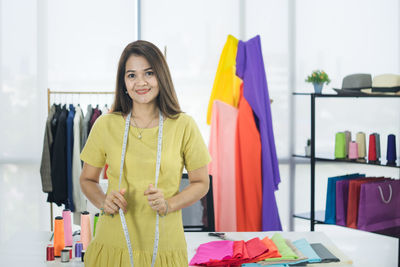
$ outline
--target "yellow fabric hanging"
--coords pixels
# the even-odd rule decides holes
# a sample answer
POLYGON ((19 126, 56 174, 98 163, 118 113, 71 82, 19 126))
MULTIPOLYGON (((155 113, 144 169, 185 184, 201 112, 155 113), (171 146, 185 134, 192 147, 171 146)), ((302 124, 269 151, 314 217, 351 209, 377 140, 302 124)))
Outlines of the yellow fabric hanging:
POLYGON ((211 123, 212 108, 214 100, 219 100, 235 107, 238 107, 241 79, 236 76, 236 58, 238 46, 238 39, 229 34, 222 52, 218 66, 217 71, 212 90, 211 95, 208 106, 207 119, 207 124, 211 123))

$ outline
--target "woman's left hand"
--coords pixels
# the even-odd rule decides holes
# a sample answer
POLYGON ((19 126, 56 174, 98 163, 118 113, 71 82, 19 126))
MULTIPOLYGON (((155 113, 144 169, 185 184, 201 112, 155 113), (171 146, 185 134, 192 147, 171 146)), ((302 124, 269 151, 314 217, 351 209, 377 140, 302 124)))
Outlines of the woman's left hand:
POLYGON ((156 211, 161 215, 165 216, 166 214, 168 202, 165 200, 163 192, 159 189, 155 188, 151 183, 148 188, 144 193, 145 196, 147 196, 148 202, 151 208, 156 211))

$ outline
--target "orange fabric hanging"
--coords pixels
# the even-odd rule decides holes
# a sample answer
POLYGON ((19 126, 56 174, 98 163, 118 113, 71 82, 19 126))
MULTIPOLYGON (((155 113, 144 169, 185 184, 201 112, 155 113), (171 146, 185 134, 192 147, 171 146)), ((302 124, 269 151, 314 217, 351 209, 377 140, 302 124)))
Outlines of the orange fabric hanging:
POLYGON ((236 211, 237 231, 261 231, 262 188, 261 153, 261 142, 259 132, 255 122, 252 109, 243 95, 243 82, 240 88, 239 108, 237 125, 236 142, 235 148, 236 160, 235 169, 236 167, 236 211))

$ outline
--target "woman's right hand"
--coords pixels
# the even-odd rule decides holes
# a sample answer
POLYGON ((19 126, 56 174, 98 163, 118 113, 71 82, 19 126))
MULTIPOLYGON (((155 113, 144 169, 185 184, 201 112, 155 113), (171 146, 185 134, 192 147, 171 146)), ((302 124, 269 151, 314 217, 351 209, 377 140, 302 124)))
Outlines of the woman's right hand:
POLYGON ((121 208, 125 214, 126 212, 127 202, 124 197, 124 195, 126 191, 126 189, 120 189, 120 191, 117 191, 113 190, 106 194, 106 197, 102 206, 103 209, 106 214, 113 214, 118 213, 119 208, 121 208))

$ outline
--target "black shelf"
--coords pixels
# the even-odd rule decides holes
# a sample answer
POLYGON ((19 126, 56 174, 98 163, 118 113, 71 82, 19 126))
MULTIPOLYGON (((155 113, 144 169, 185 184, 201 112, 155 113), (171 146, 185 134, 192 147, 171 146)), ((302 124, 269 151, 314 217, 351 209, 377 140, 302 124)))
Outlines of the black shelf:
MULTIPOLYGON (((361 164, 373 166, 389 167, 394 168, 400 168, 400 166, 396 165, 387 165, 383 163, 387 161, 383 161, 379 164, 365 162, 355 161, 343 159, 337 159, 327 158, 315 157, 315 160, 318 161, 324 161, 342 163, 357 164, 361 164)), ((311 159, 311 157, 302 155, 294 154, 293 157, 309 159, 311 159)))
MULTIPOLYGON (((325 220, 325 211, 321 210, 317 210, 319 211, 315 211, 315 214, 314 223, 325 224, 324 222, 325 220)), ((309 220, 311 219, 310 212, 306 212, 304 213, 300 213, 292 215, 296 218, 302 219, 309 220)))
MULTIPOLYGON (((331 225, 348 228, 348 227, 340 225, 332 224, 326 224, 325 221, 325 211, 323 210, 316 210, 315 213, 314 224, 320 224, 331 225)), ((399 238, 400 236, 400 230, 395 230, 393 231, 393 227, 391 230, 396 233, 394 234, 391 232, 392 233, 382 232, 374 232, 366 231, 359 229, 349 228, 351 229, 358 230, 370 233, 378 234, 387 236, 392 237, 399 238)), ((310 212, 304 212, 306 213, 301 213, 295 214, 292 216, 299 219, 310 220, 311 220, 310 212)))
MULTIPOLYGON (((325 215, 325 211, 315 211, 315 164, 319 161, 355 164, 364 164, 372 166, 383 167, 400 168, 400 166, 391 166, 385 165, 386 161, 384 161, 379 164, 373 164, 365 162, 361 162, 346 160, 339 160, 330 158, 316 157, 316 148, 315 144, 316 136, 315 134, 316 122, 315 110, 316 106, 316 99, 321 98, 396 98, 400 99, 400 95, 393 95, 361 94, 322 94, 295 92, 294 91, 293 96, 310 96, 310 102, 311 114, 310 118, 311 122, 310 135, 310 156, 298 155, 292 155, 293 157, 302 158, 309 160, 310 164, 310 212, 306 213, 292 215, 295 216, 293 217, 310 220, 310 231, 314 231, 314 224, 324 224, 325 215)), ((400 230, 397 228, 396 237, 400 236, 400 230)), ((379 234, 394 236, 389 234, 379 232, 379 234)), ((400 248, 399 250, 399 261, 400 259, 400 248)), ((400 247, 400 238, 399 239, 399 249, 400 247)))
POLYGON ((304 95, 309 96, 313 95, 314 97, 323 98, 325 97, 330 98, 400 98, 400 95, 393 95, 373 94, 340 94, 342 95, 336 94, 324 94, 308 93, 298 92, 294 92, 293 95, 304 95))

